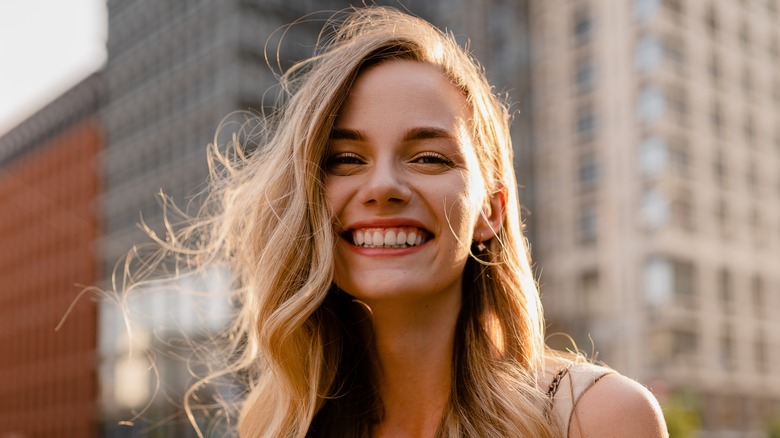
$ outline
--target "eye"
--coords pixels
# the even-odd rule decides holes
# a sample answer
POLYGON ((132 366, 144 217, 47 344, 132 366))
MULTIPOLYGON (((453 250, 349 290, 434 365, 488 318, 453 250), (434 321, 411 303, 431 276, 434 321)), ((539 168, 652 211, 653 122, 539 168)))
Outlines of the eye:
POLYGON ((342 152, 334 154, 327 158, 326 163, 326 170, 331 173, 339 175, 346 175, 356 168, 355 167, 366 163, 366 161, 359 155, 352 152, 342 152))
POLYGON ((327 165, 348 164, 363 164, 364 160, 358 155, 354 153, 350 152, 345 152, 336 154, 328 158, 327 165))
POLYGON ((449 167, 454 167, 454 162, 450 159, 443 155, 439 153, 433 152, 422 152, 414 157, 411 162, 415 163, 429 165, 441 165, 449 167))

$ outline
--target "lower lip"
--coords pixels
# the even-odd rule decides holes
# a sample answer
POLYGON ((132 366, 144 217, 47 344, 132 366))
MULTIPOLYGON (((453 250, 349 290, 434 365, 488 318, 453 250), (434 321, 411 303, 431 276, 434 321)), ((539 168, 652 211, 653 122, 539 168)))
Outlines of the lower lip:
POLYGON ((373 248, 357 246, 353 244, 345 239, 342 239, 343 241, 350 250, 360 255, 376 257, 387 256, 401 256, 415 253, 423 249, 430 241, 429 240, 419 245, 402 248, 373 248))

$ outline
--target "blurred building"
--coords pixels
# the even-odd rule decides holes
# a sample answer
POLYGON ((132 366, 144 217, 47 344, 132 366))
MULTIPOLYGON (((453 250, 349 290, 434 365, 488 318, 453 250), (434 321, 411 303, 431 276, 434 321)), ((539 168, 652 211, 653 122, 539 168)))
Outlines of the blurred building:
POLYGON ((99 78, 93 75, 0 138, 0 289, 0 436, 58 436, 95 437, 96 385, 96 306, 90 295, 78 300, 80 290, 96 283, 99 274, 95 246, 99 234, 98 215, 96 200, 100 189, 97 156, 102 146, 101 128, 97 119, 99 78), (55 329, 66 314, 66 319, 59 329, 55 329))
POLYGON ((531 1, 530 18, 533 46, 535 236, 534 256, 542 271, 541 288, 552 329, 573 333, 580 347, 590 352, 589 333, 603 361, 653 387, 664 401, 675 397, 701 413, 703 436, 720 436, 713 431, 761 431, 780 410, 780 297, 780 20, 778 1, 722 1, 638 0, 623 2, 595 0, 561 2, 531 1))

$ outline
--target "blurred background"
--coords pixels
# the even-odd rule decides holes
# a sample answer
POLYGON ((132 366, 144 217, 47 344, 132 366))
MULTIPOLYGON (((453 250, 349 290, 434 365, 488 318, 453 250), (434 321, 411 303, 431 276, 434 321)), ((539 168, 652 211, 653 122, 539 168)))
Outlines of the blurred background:
MULTIPOLYGON (((651 388, 663 406, 672 437, 780 437, 780 0, 458 0, 404 1, 376 2, 404 8, 454 33, 484 65, 496 92, 510 97, 521 202, 551 333, 567 332, 582 350, 651 388)), ((326 13, 315 14, 292 27, 281 39, 284 26, 316 11, 337 10, 358 2, 331 0, 5 0, 0 2, 0 375, 0 438, 45 437, 195 437, 181 409, 182 392, 192 383, 188 342, 227 325, 232 305, 218 292, 226 290, 230 274, 216 270, 203 277, 149 286, 127 307, 141 327, 128 339, 116 305, 78 294, 88 285, 111 290, 111 271, 134 244, 150 241, 138 226, 142 219, 155 233, 163 230, 160 190, 193 212, 207 176, 205 150, 222 118, 232 111, 272 107, 276 81, 262 54, 266 43, 283 68, 310 54, 326 13), (178 290, 213 291, 194 298, 178 290)), ((567 339, 554 335, 549 344, 571 349, 567 339)))

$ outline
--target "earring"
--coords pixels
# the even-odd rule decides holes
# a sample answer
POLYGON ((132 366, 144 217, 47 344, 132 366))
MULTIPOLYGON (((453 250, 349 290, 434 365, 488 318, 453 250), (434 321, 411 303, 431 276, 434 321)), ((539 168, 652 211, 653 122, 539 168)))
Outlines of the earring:
POLYGON ((477 245, 477 249, 481 252, 485 251, 486 247, 484 243, 485 242, 479 241, 477 245))

